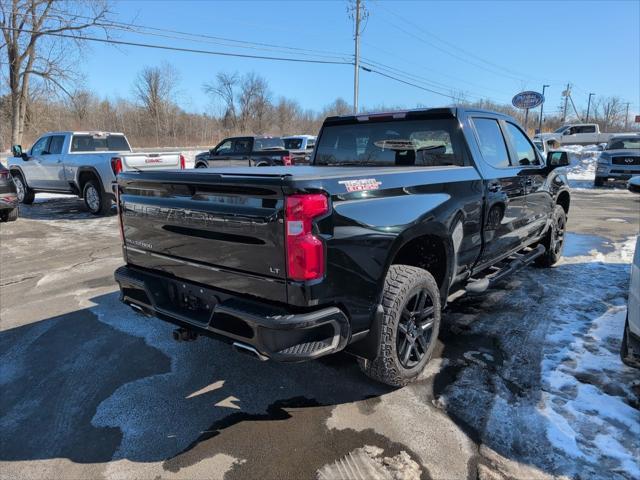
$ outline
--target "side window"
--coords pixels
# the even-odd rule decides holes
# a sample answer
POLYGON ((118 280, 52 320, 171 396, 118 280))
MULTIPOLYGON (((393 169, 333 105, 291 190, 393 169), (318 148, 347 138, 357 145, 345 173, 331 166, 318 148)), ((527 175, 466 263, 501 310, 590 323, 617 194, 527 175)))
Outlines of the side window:
POLYGON ((480 148, 484 160, 495 168, 506 168, 510 166, 507 148, 497 120, 486 118, 474 118, 473 121, 477 134, 480 148))
POLYGON ((51 137, 47 136, 40 139, 34 144, 32 148, 31 153, 32 156, 41 155, 45 152, 49 151, 48 150, 47 148, 51 137))
POLYGON ((216 150, 215 155, 228 155, 232 150, 233 145, 233 141, 231 140, 227 140, 219 146, 216 150))
POLYGON ((582 127, 581 133, 595 133, 595 126, 593 125, 589 125, 582 127))
POLYGON ((51 141, 48 150, 50 154, 61 154, 64 142, 64 136, 57 135, 51 137, 51 141))
POLYGON ((248 139, 243 139, 239 140, 236 140, 235 143, 234 149, 234 153, 239 153, 241 154, 246 153, 250 153, 251 149, 251 141, 248 139))
POLYGON ((539 161, 536 155, 534 147, 523 132, 515 125, 509 122, 505 122, 507 134, 510 140, 511 145, 517 156, 517 163, 520 165, 538 165, 539 161))

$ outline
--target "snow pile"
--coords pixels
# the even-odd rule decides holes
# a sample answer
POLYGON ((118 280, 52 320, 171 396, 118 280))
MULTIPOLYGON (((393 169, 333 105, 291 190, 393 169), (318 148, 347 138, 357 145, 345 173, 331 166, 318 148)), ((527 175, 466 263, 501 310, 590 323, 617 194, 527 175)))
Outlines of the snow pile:
MULTIPOLYGON (((630 387, 638 373, 623 365, 619 358, 620 340, 626 315, 625 298, 612 291, 607 310, 593 319, 591 312, 572 308, 575 301, 568 299, 558 304, 553 313, 556 321, 552 323, 546 336, 543 357, 541 364, 542 394, 539 411, 547 420, 547 437, 553 446, 568 456, 632 478, 640 478, 640 424, 639 401, 630 387)), ((580 300, 587 304, 603 294, 603 287, 621 282, 618 274, 607 275, 607 269, 600 269, 588 284, 576 285, 580 292, 580 300)), ((597 254, 592 257, 573 257, 565 263, 580 263, 585 261, 627 264, 631 262, 636 239, 632 238, 616 248, 611 254, 597 254)))
POLYGON ((592 181, 595 177, 596 165, 601 150, 595 145, 584 146, 574 145, 568 145, 558 149, 568 153, 570 164, 567 168, 567 176, 569 180, 588 180, 592 181))

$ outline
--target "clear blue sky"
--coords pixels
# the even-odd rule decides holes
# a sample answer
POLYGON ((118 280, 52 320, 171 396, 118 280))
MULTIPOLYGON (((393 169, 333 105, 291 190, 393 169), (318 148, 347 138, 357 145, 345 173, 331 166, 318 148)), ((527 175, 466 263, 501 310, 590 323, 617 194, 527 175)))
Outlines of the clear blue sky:
MULTIPOLYGON (((632 103, 630 110, 635 113, 640 109, 640 1, 570 1, 522 2, 448 1, 444 2, 363 0, 369 13, 362 37, 361 53, 363 57, 408 73, 424 86, 443 93, 464 92, 471 101, 479 96, 507 103, 515 93, 525 88, 540 91, 543 83, 548 84, 546 109, 553 110, 561 103, 560 94, 567 82, 573 82, 573 97, 579 107, 586 105, 588 92, 601 96, 617 95, 632 103)), ((353 24, 346 11, 346 1, 150 1, 116 1, 113 6, 118 20, 166 29, 343 54, 348 59, 353 53, 353 24)), ((130 97, 135 76, 142 67, 166 62, 173 65, 180 74, 179 98, 184 108, 190 111, 206 111, 211 105, 201 86, 220 71, 257 72, 268 80, 274 96, 284 95, 297 100, 305 108, 319 109, 339 96, 351 102, 353 93, 353 66, 300 64, 235 58, 91 44, 82 65, 88 87, 108 98, 130 97)), ((388 106, 444 105, 451 103, 450 99, 366 72, 361 72, 360 103, 368 108, 384 104, 388 106)), ((210 38, 191 41, 121 32, 116 39, 200 49, 287 56, 282 53, 236 48, 214 44, 210 38)))

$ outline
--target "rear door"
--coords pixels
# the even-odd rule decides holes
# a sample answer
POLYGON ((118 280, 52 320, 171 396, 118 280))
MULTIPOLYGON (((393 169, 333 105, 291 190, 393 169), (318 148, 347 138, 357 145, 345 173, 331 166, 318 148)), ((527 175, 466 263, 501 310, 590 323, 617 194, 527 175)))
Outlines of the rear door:
POLYGON ((528 223, 524 179, 521 173, 522 167, 513 165, 509 153, 509 148, 499 121, 494 118, 475 116, 472 120, 477 140, 483 160, 490 168, 491 175, 486 177, 485 188, 486 203, 485 208, 484 244, 483 253, 479 263, 483 264, 492 263, 520 248, 524 238, 528 235, 527 228, 528 223))
POLYGON ((246 166, 250 165, 250 161, 253 144, 253 140, 250 136, 246 138, 238 138, 234 140, 233 147, 233 151, 230 157, 228 165, 231 166, 246 166))

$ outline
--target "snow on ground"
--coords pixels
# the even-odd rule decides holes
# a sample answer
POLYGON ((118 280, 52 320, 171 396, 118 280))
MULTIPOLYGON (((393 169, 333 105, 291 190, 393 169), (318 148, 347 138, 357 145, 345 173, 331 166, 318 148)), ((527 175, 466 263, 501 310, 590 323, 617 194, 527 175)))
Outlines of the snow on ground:
POLYGON ((583 146, 577 145, 567 145, 559 149, 568 153, 570 164, 567 168, 567 177, 571 180, 587 180, 594 181, 597 159, 600 153, 600 151, 596 145, 583 146))
POLYGON ((507 458, 536 468, 552 476, 565 475, 572 478, 640 478, 640 401, 638 397, 638 371, 623 365, 618 357, 626 311, 630 265, 636 238, 620 243, 602 242, 599 236, 587 239, 575 234, 567 237, 566 256, 552 269, 525 269, 506 284, 480 298, 463 298, 458 305, 451 304, 450 331, 465 348, 443 351, 448 363, 441 375, 445 380, 440 391, 436 386, 437 403, 464 426, 477 432, 485 458, 490 459, 493 467, 508 477, 518 475, 512 471, 513 465, 498 459, 507 458))

